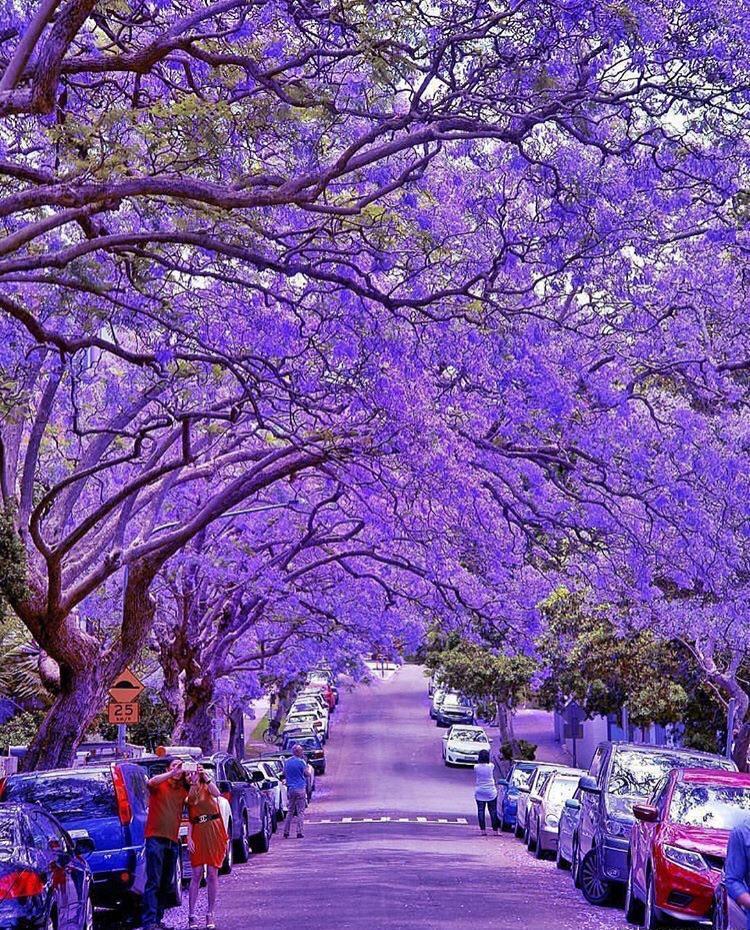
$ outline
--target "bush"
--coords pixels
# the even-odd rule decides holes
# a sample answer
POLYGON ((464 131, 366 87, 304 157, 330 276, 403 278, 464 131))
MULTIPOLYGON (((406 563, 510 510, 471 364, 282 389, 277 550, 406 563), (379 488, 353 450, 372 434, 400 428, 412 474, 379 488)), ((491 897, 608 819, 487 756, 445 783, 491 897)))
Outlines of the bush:
POLYGON ((44 717, 44 713, 40 711, 24 711, 16 714, 0 725, 0 754, 7 755, 11 745, 28 745, 35 736, 44 717))
POLYGON ((500 753, 502 757, 507 760, 515 759, 528 760, 534 760, 537 748, 537 744, 524 740, 517 740, 518 750, 514 755, 511 744, 508 741, 500 745, 500 753))

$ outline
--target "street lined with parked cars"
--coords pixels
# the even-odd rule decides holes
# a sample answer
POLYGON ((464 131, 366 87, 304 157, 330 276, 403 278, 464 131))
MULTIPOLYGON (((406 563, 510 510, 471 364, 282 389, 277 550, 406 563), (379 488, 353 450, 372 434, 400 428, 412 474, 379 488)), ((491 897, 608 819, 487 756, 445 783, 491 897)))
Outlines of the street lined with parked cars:
MULTIPOLYGON (((521 759, 511 760, 505 777, 497 778, 497 821, 502 831, 514 833, 537 859, 554 858, 557 869, 568 870, 587 904, 594 906, 621 904, 629 924, 653 929, 674 922, 713 925, 714 930, 747 930, 747 915, 729 896, 723 875, 730 830, 740 822, 750 822, 750 775, 740 773, 730 758, 694 750, 608 740, 597 746, 587 771, 558 762, 521 759)), ((442 738, 442 757, 445 765, 476 765, 480 749, 488 749, 491 744, 483 727, 454 724, 442 738)), ((431 718, 442 724, 446 698, 451 694, 450 708, 464 708, 468 718, 470 702, 454 692, 447 692, 433 677, 428 688, 431 718)))
MULTIPOLYGON (((117 915, 118 926, 138 926, 146 880, 146 826, 149 803, 148 779, 166 772, 170 759, 180 759, 186 771, 198 766, 214 780, 220 794, 216 801, 229 840, 219 875, 226 875, 256 854, 268 853, 276 827, 290 810, 283 766, 299 743, 309 764, 308 801, 313 797, 316 778, 325 774, 326 762, 323 742, 330 734, 329 716, 339 698, 332 675, 323 668, 311 674, 289 710, 277 749, 241 760, 226 752, 206 754, 198 747, 165 746, 127 761, 96 762, 101 754, 80 756, 79 767, 9 775, 0 781, 0 930, 91 930, 98 913, 117 915)), ((168 887, 161 889, 165 908, 179 907, 192 873, 188 848, 189 824, 186 807, 179 833, 180 852, 168 887)))

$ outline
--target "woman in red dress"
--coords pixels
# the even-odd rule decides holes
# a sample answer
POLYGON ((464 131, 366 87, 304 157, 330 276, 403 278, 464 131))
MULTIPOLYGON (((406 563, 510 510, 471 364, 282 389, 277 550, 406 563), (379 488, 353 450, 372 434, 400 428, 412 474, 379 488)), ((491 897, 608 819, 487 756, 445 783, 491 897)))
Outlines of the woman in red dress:
POLYGON ((196 772, 187 775, 190 785, 187 802, 189 820, 188 843, 192 869, 192 875, 189 893, 189 928, 197 928, 198 924, 195 909, 205 866, 208 900, 208 909, 206 917, 206 929, 212 930, 216 927, 214 913, 218 889, 218 871, 224 860, 227 851, 228 837, 217 800, 221 795, 211 775, 199 765, 196 772))

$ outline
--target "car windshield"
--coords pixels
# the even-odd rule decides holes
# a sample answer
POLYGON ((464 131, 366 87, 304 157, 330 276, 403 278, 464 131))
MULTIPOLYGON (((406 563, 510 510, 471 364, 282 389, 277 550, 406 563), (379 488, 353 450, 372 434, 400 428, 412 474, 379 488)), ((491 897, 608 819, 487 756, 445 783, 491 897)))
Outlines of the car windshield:
POLYGON ((453 705, 465 707, 471 706, 468 699, 460 695, 454 694, 449 694, 445 696, 443 703, 445 705, 453 705))
POLYGON ((0 814, 0 849, 12 849, 16 844, 16 828, 15 823, 16 815, 9 811, 2 811, 0 814))
POLYGON ((578 785, 579 779, 577 776, 569 778, 554 778, 549 788, 547 796, 550 806, 562 806, 566 800, 572 797, 578 785))
POLYGON ((530 769, 526 768, 514 767, 510 779, 510 784, 519 788, 527 788, 529 785, 535 771, 534 767, 530 769))
POLYGON ((287 741, 285 741, 285 745, 291 747, 298 744, 306 750, 310 750, 320 748, 320 745, 317 739, 313 737, 303 737, 301 738, 291 738, 287 741))
POLYGON ((672 820, 682 825, 725 830, 730 830, 747 819, 750 814, 750 786, 702 785, 682 782, 677 784, 670 804, 669 815, 672 820))
POLYGON ((8 779, 3 796, 4 800, 37 803, 57 816, 64 823, 72 818, 77 818, 81 816, 106 817, 117 814, 116 800, 109 773, 80 770, 76 772, 60 776, 51 776, 47 773, 40 777, 8 779))
POLYGON ((459 742, 480 742, 487 743, 488 741, 484 732, 475 730, 463 729, 453 729, 451 733, 451 740, 455 740, 459 742))
POLYGON ((615 753, 607 791, 611 794, 617 796, 649 797, 660 780, 676 767, 731 770, 731 764, 727 759, 672 753, 655 749, 653 751, 621 750, 615 753))

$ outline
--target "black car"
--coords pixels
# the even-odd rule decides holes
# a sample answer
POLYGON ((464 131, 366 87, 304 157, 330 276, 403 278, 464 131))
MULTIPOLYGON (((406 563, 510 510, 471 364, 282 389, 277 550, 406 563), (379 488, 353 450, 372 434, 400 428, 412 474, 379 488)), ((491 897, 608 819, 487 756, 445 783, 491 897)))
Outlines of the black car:
POLYGON ((2 803, 0 809, 0 930, 47 930, 52 927, 68 930, 93 930, 92 876, 84 856, 94 848, 91 839, 80 839, 74 843, 56 819, 37 805, 22 803, 2 803))
POLYGON ((292 732, 284 735, 282 743, 282 751, 290 753, 294 745, 301 745, 304 751, 306 759, 315 772, 316 776, 321 776, 325 774, 326 768, 326 762, 325 751, 319 738, 313 734, 297 735, 292 732))

